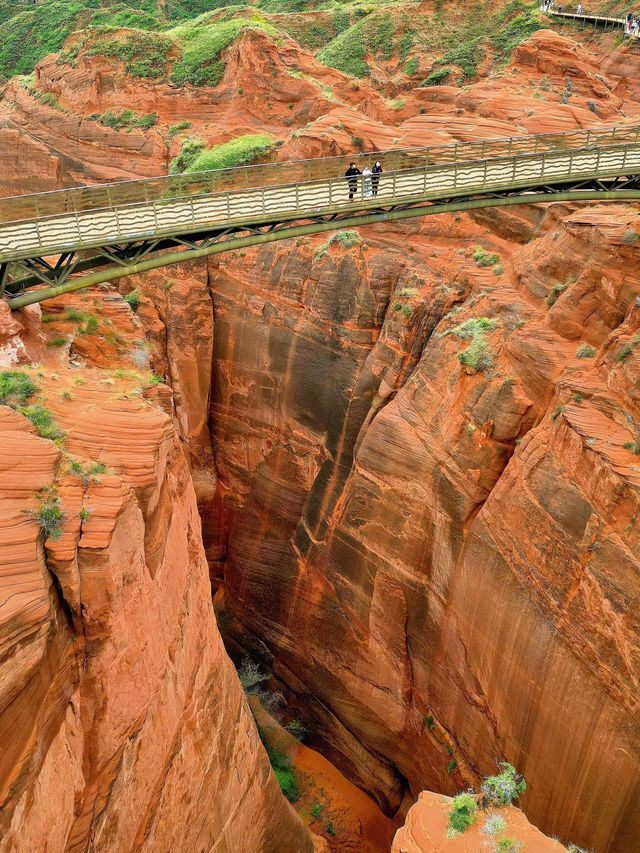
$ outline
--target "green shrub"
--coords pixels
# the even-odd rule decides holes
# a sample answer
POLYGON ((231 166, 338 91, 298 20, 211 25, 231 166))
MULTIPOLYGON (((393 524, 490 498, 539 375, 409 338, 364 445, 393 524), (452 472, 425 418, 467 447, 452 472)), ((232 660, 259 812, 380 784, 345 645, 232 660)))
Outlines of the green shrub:
POLYGON ((515 800, 526 790, 526 783, 523 777, 517 773, 514 767, 507 762, 500 762, 499 767, 501 772, 497 775, 485 778, 482 784, 481 790, 484 796, 494 805, 503 805, 512 803, 515 800))
POLYGON ((499 255, 495 253, 490 253, 480 246, 475 246, 473 253, 473 258, 478 267, 491 267, 496 265, 500 259, 499 255))
POLYGON ((302 742, 306 736, 307 732, 306 728, 302 722, 298 719, 294 719, 289 723, 284 728, 300 742, 302 742))
POLYGON ((577 358, 582 359, 592 358, 596 354, 596 350, 593 346, 583 342, 578 347, 575 354, 577 358))
POLYGON ((37 522, 44 539, 58 540, 62 534, 62 525, 64 521, 64 514, 60 500, 53 489, 44 489, 38 496, 39 506, 35 509, 24 511, 28 516, 37 522))
POLYGON ((180 174, 190 170, 193 163, 202 151, 204 150, 205 144, 202 139, 188 137, 182 140, 180 151, 171 162, 169 168, 170 175, 180 174))
POLYGON ((464 351, 458 354, 458 359, 461 364, 472 369, 477 372, 488 370, 493 367, 493 356, 483 333, 479 333, 473 339, 468 348, 464 351))
POLYGON ((258 665, 248 657, 244 657, 238 670, 238 677, 245 693, 250 694, 258 693, 261 684, 269 680, 269 676, 264 674, 258 665))
POLYGON ((325 807, 324 804, 316 800, 311 806, 310 812, 312 817, 315 822, 320 819, 325 807))
POLYGON ((266 156, 273 149, 275 142, 269 134, 262 133, 241 136, 210 149, 201 151, 196 157, 186 171, 193 172, 232 168, 248 164, 266 156))
POLYGON ((67 339, 63 337, 56 337, 47 342, 47 346, 51 348, 58 348, 62 347, 67 343, 67 339))
POLYGON ((192 125, 192 121, 185 120, 172 125, 168 128, 167 133, 167 138, 171 139, 183 131, 189 129, 192 125))
POLYGON ((125 109, 119 112, 110 110, 102 114, 92 114, 87 118, 100 124, 117 130, 139 128, 146 130, 151 128, 157 124, 159 117, 157 113, 152 113, 139 115, 130 109, 125 109))
POLYGON ((495 853, 518 853, 521 846, 518 842, 513 839, 508 837, 505 837, 496 842, 495 853))
POLYGON ((493 269, 493 272, 495 276, 501 276, 504 272, 504 268, 501 264, 497 264, 493 269))
POLYGON ((447 67, 437 69, 431 72, 427 78, 420 83, 420 87, 426 87, 442 85, 444 82, 451 75, 451 68, 447 67))
POLYGON ((0 372, 0 404, 6 405, 14 408, 25 403, 38 391, 38 387, 28 375, 21 371, 4 370, 0 372))
POLYGON ((632 229, 627 229, 624 233, 622 238, 622 242, 626 245, 635 245, 640 239, 640 234, 632 229))
POLYGON ((447 773, 450 775, 457 767, 457 762, 455 758, 451 758, 447 765, 447 773))
POLYGON ((226 67, 222 55, 223 51, 236 41, 242 31, 250 29, 263 31, 273 35, 277 35, 277 31, 263 20, 238 18, 224 21, 213 21, 205 25, 198 19, 173 31, 181 42, 181 57, 172 66, 171 81, 179 85, 189 83, 195 86, 217 86, 222 78, 226 67))
POLYGON ((337 833, 334 826, 332 822, 328 822, 325 827, 325 830, 328 835, 332 836, 336 836, 337 833))
POLYGON ((413 57, 406 62, 404 69, 404 73, 410 76, 414 76, 419 70, 420 61, 418 57, 413 57))
POLYGON ((68 322, 83 322, 86 316, 85 313, 76 309, 69 309, 62 315, 62 320, 68 322))
POLYGON ((294 803, 300 798, 300 794, 295 773, 291 767, 274 766, 273 770, 279 785, 283 793, 289 802, 294 803))
POLYGON ((94 334, 97 330, 99 326, 99 321, 96 315, 86 315, 84 323, 80 329, 81 333, 86 334, 94 334))
POLYGON ((493 837, 500 835, 505 831, 506 825, 502 816, 495 814, 489 816, 485 822, 481 830, 483 834, 493 837))
POLYGON ((567 289, 568 285, 567 283, 561 283, 554 286, 551 290, 549 294, 546 299, 546 305, 550 308, 556 303, 561 293, 562 293, 567 289))
POLYGON ((477 65, 484 59, 485 51, 483 44, 483 37, 479 36, 470 39, 461 43, 448 52, 434 63, 434 65, 454 65, 461 68, 463 81, 477 75, 477 65))
POLYGON ((395 111, 399 111, 404 108, 406 104, 406 100, 403 98, 398 98, 396 99, 391 99, 386 101, 385 103, 388 108, 395 111))
POLYGON ((112 37, 98 42, 88 51, 88 55, 101 55, 121 61, 126 72, 132 76, 140 78, 156 79, 164 77, 169 53, 174 43, 173 39, 165 34, 155 33, 132 29, 123 37, 112 37))
POLYGON ((330 239, 318 248, 314 259, 318 260, 325 256, 332 246, 340 246, 347 249, 363 243, 358 233, 352 230, 345 230, 343 231, 338 231, 332 235, 330 239))
POLYGON ((623 447, 636 455, 640 455, 640 443, 634 440, 635 441, 630 441, 623 443, 623 447))
POLYGON ((423 721, 428 730, 433 730, 435 727, 435 722, 433 717, 430 713, 423 716, 423 721))
POLYGON ((366 58, 367 49, 365 45, 365 21, 358 21, 340 34, 322 49, 317 55, 318 60, 324 65, 341 71, 354 77, 361 78, 366 77, 370 71, 366 58))
POLYGON ((471 339, 480 334, 486 331, 492 331, 498 326, 498 322, 494 319, 485 317, 471 318, 467 320, 445 333, 445 335, 452 334, 461 339, 471 339))
POLYGON ((82 507, 79 513, 80 522, 85 523, 89 521, 91 517, 91 509, 82 507))
POLYGON ((630 356, 633 351, 633 345, 629 342, 627 342, 619 349, 616 355, 616 360, 620 361, 624 361, 630 356))
POLYGON ((46 439, 59 442, 63 439, 64 433, 56 424, 49 410, 37 403, 30 406, 21 406, 17 407, 17 411, 28 419, 34 426, 38 435, 46 439))
POLYGON ((43 2, 20 11, 0 24, 0 77, 6 78, 18 74, 29 74, 38 62, 48 54, 58 52, 70 34, 75 30, 79 16, 84 10, 84 4, 75 0, 56 0, 56 2, 43 2))
POLYGON ((128 304, 132 310, 132 311, 137 312, 140 302, 140 295, 139 290, 135 289, 124 296, 124 299, 128 304))
POLYGON ((449 826, 452 831, 456 833, 462 833, 475 822, 477 815, 477 806, 472 792, 468 791, 460 794, 453 798, 449 814, 449 826))
POLYGON ((578 392, 573 392, 571 400, 577 404, 581 404, 584 400, 584 398, 582 394, 578 392))

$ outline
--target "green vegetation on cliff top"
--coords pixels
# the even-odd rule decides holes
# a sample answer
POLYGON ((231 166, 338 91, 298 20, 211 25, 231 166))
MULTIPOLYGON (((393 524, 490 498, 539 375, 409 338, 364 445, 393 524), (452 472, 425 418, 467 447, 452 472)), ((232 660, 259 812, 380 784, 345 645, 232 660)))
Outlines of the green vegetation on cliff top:
POLYGON ((535 3, 513 0, 498 9, 484 0, 477 0, 466 8, 450 2, 437 2, 434 13, 419 11, 412 0, 260 0, 254 5, 244 0, 125 0, 109 4, 106 0, 46 0, 33 7, 0 0, 0 77, 29 73, 45 55, 61 51, 67 38, 77 31, 78 37, 62 59, 73 64, 83 43, 90 54, 101 54, 122 61, 128 74, 144 78, 168 78, 177 85, 216 86, 224 73, 224 52, 245 29, 259 29, 274 36, 284 30, 309 50, 318 50, 318 60, 358 78, 370 75, 372 63, 399 59, 413 75, 421 64, 415 52, 438 57, 427 68, 429 85, 442 80, 450 67, 449 78, 461 82, 473 77, 489 49, 495 67, 505 63, 519 43, 541 26, 535 3), (313 10, 314 16, 302 14, 313 10))

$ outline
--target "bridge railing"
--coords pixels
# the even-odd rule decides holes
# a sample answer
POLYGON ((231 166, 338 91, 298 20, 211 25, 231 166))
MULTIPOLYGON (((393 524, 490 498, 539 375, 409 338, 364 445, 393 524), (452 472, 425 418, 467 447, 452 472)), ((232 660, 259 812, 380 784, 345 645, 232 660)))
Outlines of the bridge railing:
POLYGON ((21 222, 4 224, 0 232, 0 261, 51 254, 153 237, 174 236, 218 226, 237 225, 313 217, 338 210, 363 211, 377 205, 438 201, 445 198, 506 190, 527 189, 578 180, 640 174, 640 145, 636 141, 624 145, 592 146, 578 149, 550 150, 482 160, 461 161, 387 172, 380 177, 376 199, 372 202, 373 181, 357 180, 354 199, 349 198, 349 185, 343 176, 253 188, 241 188, 209 194, 158 198, 145 205, 133 204, 45 217, 35 223, 21 222))
POLYGON ((34 221, 49 216, 118 207, 186 196, 199 196, 216 192, 305 182, 341 177, 351 161, 361 169, 379 159, 386 173, 409 169, 493 159, 521 154, 535 154, 539 152, 637 142, 640 137, 640 125, 618 125, 613 127, 486 140, 381 152, 369 152, 337 157, 281 162, 244 167, 80 187, 0 199, 0 218, 3 222, 34 221))

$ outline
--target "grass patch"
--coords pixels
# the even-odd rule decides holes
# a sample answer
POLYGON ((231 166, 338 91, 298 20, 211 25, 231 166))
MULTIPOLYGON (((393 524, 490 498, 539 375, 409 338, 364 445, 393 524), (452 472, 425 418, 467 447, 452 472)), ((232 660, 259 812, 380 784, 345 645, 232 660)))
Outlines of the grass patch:
POLYGON ((485 267, 492 267, 499 263, 500 258, 497 253, 490 253, 480 246, 475 246, 473 252, 473 258, 478 267, 484 268, 485 267))
POLYGON ((585 359, 594 357, 596 353, 596 349, 593 346, 583 342, 578 347, 575 354, 577 358, 581 359, 585 359))
POLYGON ((319 248, 314 259, 319 260, 326 255, 330 248, 334 246, 340 246, 346 249, 353 247, 362 243, 362 240, 356 231, 348 230, 335 232, 328 241, 319 248))
POLYGON ((37 403, 29 406, 21 406, 17 407, 17 411, 28 419, 34 426, 38 435, 43 438, 51 440, 57 443, 61 442, 65 434, 57 425, 52 415, 47 408, 37 403))
POLYGON ((4 79, 17 74, 29 74, 38 62, 48 54, 58 52, 69 35, 75 30, 79 16, 84 10, 84 3, 73 0, 57 0, 53 2, 45 2, 25 8, 7 19, 0 26, 0 76, 4 79))
POLYGON ((439 68, 431 72, 427 78, 420 83, 420 87, 440 86, 451 76, 451 68, 447 67, 442 68, 439 68))
POLYGON ((556 285, 552 288, 545 301, 548 308, 553 307, 557 301, 560 295, 567 289, 568 285, 567 283, 561 283, 556 285))
POLYGON ((278 31, 263 20, 258 18, 247 19, 243 18, 212 22, 206 25, 198 18, 186 25, 173 31, 182 43, 181 56, 173 65, 171 76, 172 82, 181 85, 188 83, 197 86, 217 86, 221 80, 226 67, 222 55, 223 51, 235 42, 242 31, 247 29, 260 30, 275 36, 278 31))
POLYGON ((157 124, 159 117, 157 113, 152 113, 140 115, 129 109, 124 109, 119 112, 110 110, 100 114, 91 114, 87 118, 102 125, 116 130, 125 129, 131 130, 137 128, 148 130, 157 124))
POLYGON ((192 125, 192 121, 185 120, 172 125, 168 128, 167 133, 167 139, 170 140, 183 131, 189 129, 192 125))
POLYGON ((52 348, 61 348, 67 343, 67 339, 62 337, 56 337, 47 342, 47 347, 52 348))
POLYGON ((310 812, 312 818, 314 822, 320 819, 325 808, 324 804, 319 801, 315 801, 311 806, 310 812))
POLYGON ((171 162, 169 168, 169 173, 173 175, 183 173, 190 170, 193 163, 204 149, 205 145, 204 141, 200 138, 188 137, 182 141, 180 151, 171 162))
POLYGON ((200 151, 186 171, 192 172, 231 168, 249 164, 264 157, 272 151, 276 143, 268 133, 242 135, 241 136, 213 148, 200 151))
POLYGON ((497 321, 493 319, 485 317, 470 318, 447 332, 443 335, 453 334, 460 339, 471 339, 481 333, 495 329, 498 325, 497 321))
POLYGON ((175 43, 169 35, 141 30, 131 30, 123 37, 111 37, 99 41, 88 51, 88 55, 101 55, 118 60, 123 63, 125 71, 133 77, 152 79, 157 79, 165 76, 169 52, 175 43))
POLYGON ((419 72, 420 61, 418 57, 413 57, 407 61, 403 70, 405 74, 409 76, 413 76, 419 72))
POLYGON ((15 371, 7 370, 0 372, 0 404, 6 405, 15 408, 26 403, 38 390, 38 386, 33 381, 27 374, 21 371, 15 371))
POLYGON ((42 535, 44 539, 59 540, 62 534, 62 526, 65 518, 60 499, 53 488, 42 489, 37 495, 39 503, 38 507, 34 509, 24 511, 27 515, 38 523, 42 535))
POLYGON ((123 297, 130 307, 133 312, 137 312, 140 302, 140 295, 139 290, 135 289, 128 293, 123 297))

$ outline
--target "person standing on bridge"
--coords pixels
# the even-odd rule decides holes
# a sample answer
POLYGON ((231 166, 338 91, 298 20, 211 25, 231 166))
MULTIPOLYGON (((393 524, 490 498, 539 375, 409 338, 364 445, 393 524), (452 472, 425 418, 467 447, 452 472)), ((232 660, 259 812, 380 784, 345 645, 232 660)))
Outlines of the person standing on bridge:
POLYGON ((366 199, 372 197, 372 174, 371 170, 367 164, 362 172, 363 178, 363 195, 366 199))
POLYGON ((372 187, 373 197, 377 196, 379 183, 380 179, 380 175, 383 170, 380 161, 376 161, 373 167, 372 172, 372 187))
POLYGON ((353 200, 354 195, 357 192, 358 176, 362 174, 360 170, 356 166, 352 161, 345 173, 345 177, 347 180, 349 191, 349 200, 353 200))
POLYGON ((582 13, 582 4, 580 3, 578 3, 576 10, 577 15, 581 15, 582 13))

